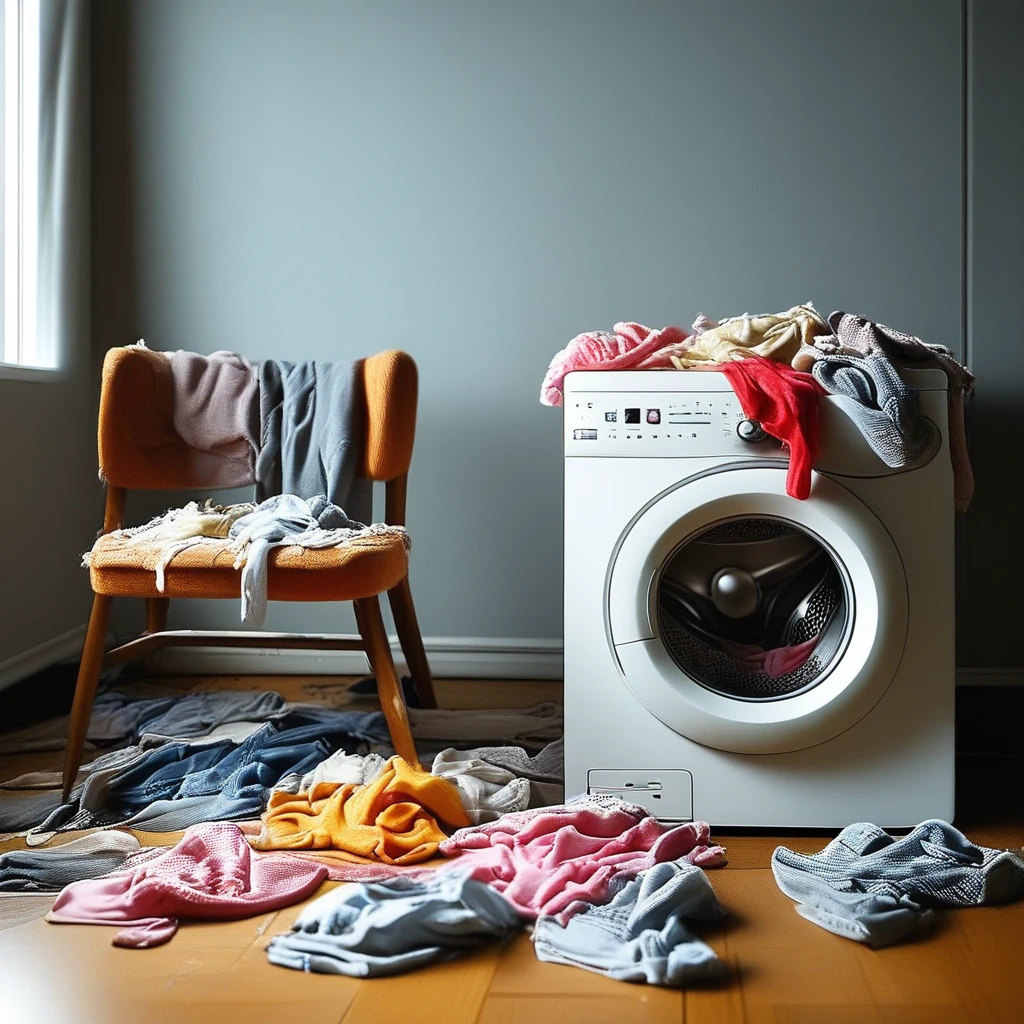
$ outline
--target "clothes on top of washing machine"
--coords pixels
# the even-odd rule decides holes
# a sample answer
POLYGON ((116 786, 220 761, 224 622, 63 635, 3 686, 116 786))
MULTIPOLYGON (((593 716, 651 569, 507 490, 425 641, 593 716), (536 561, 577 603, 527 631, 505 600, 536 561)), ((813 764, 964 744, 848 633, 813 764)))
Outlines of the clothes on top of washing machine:
POLYGON ((812 467, 818 456, 818 399, 826 391, 810 374, 795 370, 785 363, 773 361, 758 355, 750 354, 745 357, 721 364, 720 369, 726 376, 747 418, 760 423, 764 430, 781 441, 789 451, 790 459, 786 480, 786 492, 793 497, 804 501, 810 494, 812 467))

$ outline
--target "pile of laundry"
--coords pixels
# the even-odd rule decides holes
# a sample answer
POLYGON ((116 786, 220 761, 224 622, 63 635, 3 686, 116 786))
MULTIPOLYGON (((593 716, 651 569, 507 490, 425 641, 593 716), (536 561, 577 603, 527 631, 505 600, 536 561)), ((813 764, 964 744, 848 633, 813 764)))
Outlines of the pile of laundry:
POLYGON ((936 345, 854 314, 838 310, 823 319, 809 302, 777 314, 743 315, 715 321, 700 313, 689 332, 674 326, 655 331, 637 323, 617 323, 612 332, 594 331, 580 334, 553 357, 542 384, 540 399, 546 405, 561 406, 563 379, 569 371, 595 369, 641 369, 718 370, 726 374, 746 416, 761 423, 765 430, 790 449, 787 492, 801 500, 809 495, 811 469, 817 456, 817 398, 825 393, 833 397, 856 424, 868 445, 890 468, 903 468, 933 456, 942 441, 937 426, 918 414, 916 392, 900 377, 899 368, 939 368, 948 381, 949 447, 953 471, 955 507, 964 512, 973 497, 974 481, 967 449, 964 421, 964 398, 973 391, 975 379, 947 347, 936 345))
MULTIPOLYGON (((626 982, 680 986, 728 981, 728 970, 699 933, 726 915, 704 870, 725 865, 725 849, 713 842, 706 822, 666 823, 653 818, 645 808, 610 796, 580 796, 552 806, 518 809, 530 786, 482 757, 460 757, 451 749, 438 753, 432 773, 392 755, 334 752, 307 771, 289 771, 272 785, 262 815, 239 823, 209 820, 191 824, 174 847, 143 848, 129 832, 103 828, 61 845, 0 853, 0 913, 8 899, 42 899, 49 922, 113 926, 114 945, 145 949, 171 940, 182 922, 232 920, 255 916, 309 899, 328 879, 360 880, 330 888, 304 906, 289 931, 271 937, 266 952, 271 964, 304 971, 363 977, 392 975, 449 959, 528 929, 539 960, 578 967, 626 982)), ((803 855, 779 846, 770 862, 778 883, 807 921, 875 948, 918 936, 931 925, 937 909, 1010 902, 1024 895, 1024 859, 1012 852, 978 847, 946 822, 931 819, 899 839, 866 822, 850 826, 816 855, 803 855)), ((536 764, 551 743, 532 759, 522 751, 510 759, 536 764)))

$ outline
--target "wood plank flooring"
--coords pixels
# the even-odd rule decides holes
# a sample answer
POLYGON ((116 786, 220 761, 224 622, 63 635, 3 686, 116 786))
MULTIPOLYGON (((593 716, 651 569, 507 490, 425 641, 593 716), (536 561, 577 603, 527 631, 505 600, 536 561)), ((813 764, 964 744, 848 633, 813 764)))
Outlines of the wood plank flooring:
MULTIPOLYGON (((591 1024, 913 1024, 1017 1024, 1024 1019, 1024 904, 948 912, 930 935, 920 941, 876 951, 832 935, 804 921, 774 883, 768 864, 776 844, 813 853, 828 840, 822 835, 713 834, 729 848, 729 865, 708 874, 729 916, 724 924, 700 933, 732 970, 732 980, 720 987, 680 991, 617 983, 581 970, 538 962, 526 933, 502 947, 490 947, 447 964, 392 978, 365 981, 297 972, 269 965, 264 950, 270 937, 288 929, 302 905, 238 922, 183 925, 170 944, 144 951, 114 948, 108 928, 47 924, 39 917, 17 927, 4 927, 18 911, 11 902, 0 901, 0 1020, 38 1024, 194 1024, 236 1021, 292 1021, 304 1024, 538 1024, 582 1021, 591 1024)), ((438 681, 439 700, 446 707, 526 706, 542 699, 561 699, 557 683, 438 681)), ((1019 848, 1024 842, 1024 817, 996 801, 972 805, 962 798, 958 826, 984 845, 1019 848)), ((182 688, 278 688, 291 699, 337 700, 346 686, 321 679, 259 678, 180 679, 182 688)), ((0 777, 60 764, 60 753, 0 757, 0 777)), ((143 843, 172 844, 180 834, 139 834, 143 843)), ((964 770, 981 790, 989 781, 973 760, 964 770)), ((0 845, 0 851, 23 845, 15 841, 0 845)))

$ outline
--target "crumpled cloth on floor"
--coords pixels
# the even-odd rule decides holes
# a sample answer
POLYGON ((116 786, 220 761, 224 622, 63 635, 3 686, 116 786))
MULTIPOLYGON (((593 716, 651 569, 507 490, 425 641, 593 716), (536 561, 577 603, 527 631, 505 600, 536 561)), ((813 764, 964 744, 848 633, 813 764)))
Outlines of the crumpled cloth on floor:
POLYGON ((725 848, 711 843, 709 825, 701 821, 675 825, 659 822, 643 807, 608 796, 583 796, 559 806, 506 814, 497 821, 460 830, 440 844, 439 852, 454 859, 454 866, 469 870, 473 877, 496 887, 522 915, 532 919, 541 914, 555 917, 561 924, 591 903, 601 903, 640 872, 660 862, 683 858, 703 868, 725 863, 725 848))
POLYGON ((364 785, 320 783, 307 793, 293 794, 274 792, 264 813, 262 833, 252 843, 260 850, 333 850, 343 859, 402 865, 414 864, 433 858, 446 835, 439 822, 455 828, 469 824, 457 790, 449 782, 393 756, 373 782, 364 785))
POLYGON ((459 756, 469 759, 478 759, 506 770, 517 777, 530 781, 530 794, 529 807, 533 808, 557 805, 564 803, 564 740, 560 737, 547 744, 532 757, 523 747, 516 745, 505 745, 481 746, 458 751, 459 756))
POLYGON ((526 779, 517 777, 507 770, 478 758, 470 758, 453 748, 448 748, 436 754, 431 769, 433 774, 450 782, 458 791, 470 823, 477 824, 497 819, 503 814, 527 809, 530 802, 531 783, 526 779))
POLYGON ((234 920, 285 907, 308 897, 326 876, 325 867, 293 858, 253 853, 238 827, 225 823, 205 823, 189 828, 176 847, 132 870, 72 883, 60 893, 46 919, 53 923, 121 925, 113 940, 113 945, 144 949, 167 942, 176 932, 179 920, 234 920))
POLYGON ((365 754, 347 753, 342 749, 335 752, 304 774, 291 774, 281 779, 273 788, 273 792, 283 792, 293 795, 305 793, 322 784, 349 784, 360 785, 375 781, 386 767, 386 760, 378 753, 365 754))
MULTIPOLYGON (((87 730, 86 747, 106 746, 119 742, 137 742, 144 733, 184 739, 206 735, 217 727, 234 722, 265 721, 283 708, 285 700, 275 691, 244 691, 238 690, 183 692, 178 688, 167 694, 159 685, 150 687, 147 683, 146 691, 127 693, 112 690, 101 693, 95 698, 87 730), (157 695, 145 695, 151 688, 157 695)), ((0 735, 0 754, 63 749, 67 735, 69 717, 65 715, 12 732, 0 735)))
POLYGON ((673 861, 654 865, 629 882, 607 905, 589 906, 563 925, 550 916, 538 917, 533 934, 534 949, 540 961, 574 966, 602 974, 614 980, 676 987, 723 980, 729 972, 711 948, 689 931, 688 922, 718 920, 725 915, 704 872, 688 862, 673 861))
POLYGON ((893 837, 872 823, 851 824, 817 854, 805 855, 778 846, 770 863, 780 889, 797 902, 797 912, 804 918, 836 934, 877 948, 918 935, 930 926, 936 908, 968 907, 1010 902, 1024 897, 1024 859, 1016 852, 979 847, 953 826, 939 819, 929 819, 901 838, 893 837))
POLYGON ((724 319, 719 323, 701 314, 693 325, 693 333, 686 350, 672 355, 671 364, 681 369, 705 367, 728 362, 746 354, 756 354, 788 365, 803 345, 811 345, 818 334, 831 334, 831 330, 817 312, 812 303, 808 302, 776 314, 745 315, 724 319))
POLYGON ((0 893, 56 893, 72 882, 103 875, 121 868, 132 854, 137 854, 141 848, 137 838, 129 832, 111 830, 87 834, 54 848, 42 850, 9 850, 0 854, 0 893))
POLYGON ((793 370, 790 366, 759 356, 750 355, 720 365, 738 399, 745 416, 759 422, 768 433, 777 438, 790 450, 790 460, 786 480, 786 490, 789 495, 800 500, 806 499, 810 492, 812 467, 818 455, 818 400, 825 390, 809 374, 793 370))
POLYGON ((268 960, 277 965, 307 971, 362 977, 393 975, 452 958, 489 941, 505 938, 522 927, 522 918, 494 889, 453 870, 424 880, 397 878, 384 883, 338 887, 304 907, 289 933, 275 936, 267 948, 268 960))
POLYGON ((543 405, 558 406, 562 404, 562 386, 565 375, 571 371, 596 369, 605 370, 664 367, 673 366, 671 355, 684 347, 687 342, 687 332, 672 325, 656 331, 635 322, 615 323, 613 332, 599 331, 580 333, 552 358, 541 387, 540 400, 543 405))
POLYGON ((969 506, 974 490, 974 479, 967 446, 964 419, 965 396, 971 393, 975 386, 975 376, 959 362, 948 347, 927 343, 916 337, 875 322, 865 317, 840 310, 829 314, 830 331, 817 336, 804 345, 794 357, 792 363, 796 369, 809 370, 816 360, 829 360, 836 356, 849 356, 865 358, 874 354, 882 354, 894 363, 910 368, 939 368, 946 374, 948 387, 949 448, 954 480, 955 509, 962 512, 969 506))
MULTIPOLYGON (((35 826, 27 837, 30 846, 47 841, 55 831, 121 825, 148 831, 176 831, 204 821, 242 819, 258 816, 266 805, 270 790, 283 776, 311 771, 337 747, 382 742, 388 731, 383 713, 294 707, 278 721, 265 723, 239 745, 229 738, 176 743, 142 744, 104 755, 63 805, 46 807, 23 825, 24 814, 38 809, 18 797, 0 802, 0 827, 23 828, 35 826)), ((42 795, 58 802, 60 793, 42 795)))

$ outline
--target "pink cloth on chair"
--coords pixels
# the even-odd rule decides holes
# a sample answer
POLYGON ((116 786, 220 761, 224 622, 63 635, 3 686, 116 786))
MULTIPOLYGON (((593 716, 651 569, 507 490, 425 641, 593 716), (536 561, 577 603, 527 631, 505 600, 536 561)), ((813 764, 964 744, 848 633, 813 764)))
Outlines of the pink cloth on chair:
POLYGON ((534 920, 539 914, 554 916, 562 924, 589 904, 605 902, 620 886, 656 863, 683 858, 703 868, 725 863, 725 848, 710 844, 710 827, 702 820, 674 826, 657 821, 645 808, 612 797, 586 796, 558 806, 505 814, 494 822, 459 830, 438 847, 443 855, 456 858, 455 865, 471 871, 471 877, 491 884, 524 916, 534 920))
POLYGON ((609 370, 639 368, 672 367, 670 355, 679 351, 688 336, 687 332, 673 325, 656 331, 635 322, 621 322, 614 325, 614 333, 599 331, 578 334, 552 359, 542 384, 540 402, 546 405, 559 407, 562 403, 562 385, 565 375, 573 370, 596 369, 609 370))
POLYGON ((177 930, 179 918, 201 920, 236 920, 297 903, 313 892, 327 876, 327 867, 277 854, 262 854, 252 851, 239 828, 230 822, 203 823, 189 828, 177 846, 133 869, 71 883, 61 891, 46 919, 51 922, 117 925, 125 926, 113 936, 113 945, 144 948, 167 942, 177 930))

